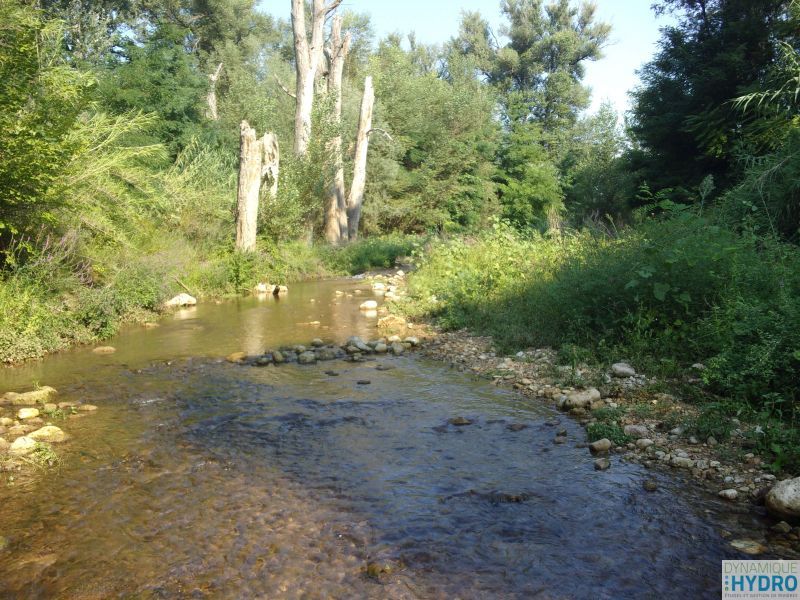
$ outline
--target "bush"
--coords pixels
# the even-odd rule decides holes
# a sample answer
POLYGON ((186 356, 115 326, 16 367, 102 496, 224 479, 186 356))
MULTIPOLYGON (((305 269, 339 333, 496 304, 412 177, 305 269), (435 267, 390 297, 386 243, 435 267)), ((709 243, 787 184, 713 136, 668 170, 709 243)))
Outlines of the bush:
POLYGON ((796 381, 800 380, 800 256, 796 248, 772 240, 737 233, 709 218, 667 202, 660 203, 664 218, 647 220, 614 238, 582 232, 568 232, 559 237, 523 237, 502 224, 473 240, 435 243, 410 283, 416 302, 410 311, 437 316, 446 328, 467 327, 493 335, 502 352, 533 346, 586 348, 602 362, 624 355, 654 374, 679 375, 695 361, 707 364, 705 378, 713 391, 751 403, 754 407, 780 406, 785 419, 793 415, 799 398, 796 381))

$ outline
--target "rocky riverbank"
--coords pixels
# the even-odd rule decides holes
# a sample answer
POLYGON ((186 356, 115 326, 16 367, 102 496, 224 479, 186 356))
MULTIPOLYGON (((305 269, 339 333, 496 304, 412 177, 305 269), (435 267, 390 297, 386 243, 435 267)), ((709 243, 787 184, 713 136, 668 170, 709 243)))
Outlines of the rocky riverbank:
POLYGON ((14 485, 19 479, 28 475, 37 468, 57 466, 61 459, 53 446, 67 442, 70 436, 63 428, 72 419, 79 418, 97 411, 97 406, 78 402, 57 402, 57 392, 53 387, 45 386, 31 391, 20 393, 8 392, 0 397, 0 472, 8 485, 14 485))
MULTIPOLYGON (((487 380, 493 385, 514 388, 520 395, 554 406, 579 422, 586 430, 586 438, 569 440, 565 431, 555 432, 553 444, 571 443, 587 448, 587 460, 592 460, 598 472, 612 468, 615 460, 637 462, 650 469, 669 470, 729 503, 733 512, 752 512, 763 517, 768 525, 758 539, 734 539, 731 532, 722 532, 736 549, 749 554, 769 553, 787 557, 800 557, 800 480, 782 472, 780 479, 756 453, 751 434, 758 431, 758 426, 731 419, 729 439, 716 439, 712 434, 700 440, 691 427, 698 414, 697 408, 668 393, 653 391, 656 381, 636 371, 629 363, 615 362, 606 373, 584 365, 572 367, 558 364, 556 353, 548 348, 526 349, 508 357, 497 353, 490 338, 473 335, 469 331, 441 332, 434 325, 415 324, 415 332, 423 342, 422 355, 450 364, 452 368, 487 380)), ((401 270, 400 275, 381 275, 374 281, 379 284, 386 278, 395 285, 392 301, 398 301, 396 312, 402 314, 405 277, 401 270)), ((396 331, 408 325, 400 314, 389 314, 381 319, 396 331)), ((645 490, 655 491, 656 483, 648 480, 643 483, 645 490)))

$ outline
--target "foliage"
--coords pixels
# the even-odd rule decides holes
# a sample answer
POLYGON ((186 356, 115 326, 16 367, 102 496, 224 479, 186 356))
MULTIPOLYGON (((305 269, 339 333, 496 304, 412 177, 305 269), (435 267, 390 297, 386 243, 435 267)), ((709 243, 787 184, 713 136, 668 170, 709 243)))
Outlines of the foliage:
POLYGON ((632 439, 625 434, 621 426, 616 423, 610 422, 594 422, 587 425, 587 435, 590 443, 605 438, 611 441, 617 446, 623 446, 632 439))
POLYGON ((576 344, 606 356, 611 353, 630 357, 656 371, 668 368, 673 376, 696 361, 709 365, 705 377, 712 390, 760 406, 776 402, 776 396, 788 407, 798 403, 796 381, 800 373, 797 350, 800 346, 800 305, 798 301, 800 256, 794 249, 732 232, 715 222, 674 205, 664 205, 669 215, 623 232, 617 239, 585 232, 566 232, 560 238, 524 237, 501 225, 471 243, 457 240, 435 245, 409 282, 417 300, 415 311, 436 315, 447 328, 469 327, 493 335, 501 348, 510 351, 529 346, 576 344))
POLYGON ((0 4, 0 78, 4 82, 0 92, 0 237, 4 246, 13 234, 30 232, 44 222, 52 220, 52 211, 62 200, 52 192, 52 187, 76 150, 74 142, 68 138, 79 112, 85 107, 94 78, 90 73, 78 71, 69 66, 59 52, 59 23, 43 21, 39 12, 22 2, 9 1, 0 4))

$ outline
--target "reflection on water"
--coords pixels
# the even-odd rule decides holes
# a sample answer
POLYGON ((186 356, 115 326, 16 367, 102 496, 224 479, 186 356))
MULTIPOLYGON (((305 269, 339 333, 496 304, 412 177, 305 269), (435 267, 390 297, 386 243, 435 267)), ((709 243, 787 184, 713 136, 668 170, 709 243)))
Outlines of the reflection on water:
POLYGON ((97 414, 65 424, 73 436, 61 471, 21 490, 0 490, 0 532, 9 542, 0 553, 0 596, 27 598, 329 598, 516 598, 648 598, 663 594, 683 598, 718 597, 720 559, 733 556, 718 536, 719 504, 692 498, 676 483, 664 478, 655 494, 642 490, 643 468, 616 462, 608 472, 596 473, 586 450, 551 443, 556 429, 567 428, 571 442, 583 441, 583 431, 569 420, 510 393, 467 379, 441 366, 406 357, 361 363, 332 362, 315 366, 241 367, 214 358, 236 350, 254 351, 317 337, 339 341, 356 332, 369 337, 372 322, 357 310, 364 296, 336 297, 333 290, 357 287, 357 282, 295 285, 287 298, 250 299, 187 310, 153 330, 131 330, 112 341, 119 352, 100 358, 83 349, 2 374, 10 387, 25 387, 33 377, 101 407, 97 414), (460 428, 446 422, 457 415, 475 421, 460 428), (526 430, 509 431, 510 423, 527 423, 526 430), (396 368, 376 370, 380 362, 396 368))

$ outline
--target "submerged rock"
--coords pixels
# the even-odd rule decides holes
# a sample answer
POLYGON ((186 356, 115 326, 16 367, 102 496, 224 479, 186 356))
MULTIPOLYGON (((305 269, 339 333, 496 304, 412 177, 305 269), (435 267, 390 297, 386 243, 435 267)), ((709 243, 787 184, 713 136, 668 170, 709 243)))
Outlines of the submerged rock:
POLYGON ((10 454, 25 455, 29 454, 33 451, 37 444, 36 440, 27 436, 23 436, 16 439, 11 445, 9 449, 10 454))
POLYGON ((508 425, 507 424, 507 429, 513 432, 517 432, 525 429, 528 428, 528 424, 518 423, 512 423, 508 425))
POLYGON ((786 479, 775 484, 766 495, 765 503, 768 511, 773 515, 779 518, 789 521, 800 521, 800 477, 790 479, 786 479))
POLYGON ((90 404, 82 404, 77 406, 77 410, 83 412, 92 412, 97 410, 98 408, 97 406, 90 404))
POLYGON ((27 405, 31 405, 39 403, 44 403, 58 393, 55 389, 49 386, 44 386, 35 390, 23 393, 9 392, 3 395, 0 400, 0 404, 27 405))
POLYGON ((100 346, 93 349, 92 352, 95 354, 111 354, 116 352, 116 348, 112 346, 100 346))
POLYGON ((652 492, 657 491, 658 487, 657 483, 653 480, 645 480, 643 483, 643 488, 645 491, 652 492))
POLYGON ((744 539, 730 541, 730 545, 735 548, 746 554, 753 555, 763 554, 767 549, 766 547, 757 541, 744 539))
POLYGON ((473 424, 474 422, 473 420, 460 416, 458 417, 455 417, 448 420, 448 423, 455 426, 465 426, 473 424))
POLYGON ((611 465, 609 458, 599 458, 594 461, 594 469, 600 471, 607 470, 611 465))
POLYGON ((238 364, 243 362, 247 357, 247 353, 239 351, 241 352, 236 352, 229 354, 226 358, 227 361, 233 363, 238 364))
POLYGON ((51 442, 56 443, 65 441, 67 436, 60 428, 52 425, 47 425, 28 434, 28 437, 41 442, 51 442))

